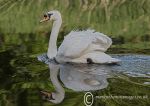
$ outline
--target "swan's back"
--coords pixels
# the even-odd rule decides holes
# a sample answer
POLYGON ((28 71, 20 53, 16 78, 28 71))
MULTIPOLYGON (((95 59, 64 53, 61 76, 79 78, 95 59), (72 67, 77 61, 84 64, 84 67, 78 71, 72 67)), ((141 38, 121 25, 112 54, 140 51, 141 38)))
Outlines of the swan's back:
POLYGON ((58 50, 58 54, 57 55, 58 57, 73 58, 71 59, 79 57, 86 52, 95 51, 93 50, 98 51, 105 52, 110 46, 112 44, 112 40, 108 37, 102 33, 96 32, 93 30, 88 30, 84 31, 71 31, 65 38, 58 50))

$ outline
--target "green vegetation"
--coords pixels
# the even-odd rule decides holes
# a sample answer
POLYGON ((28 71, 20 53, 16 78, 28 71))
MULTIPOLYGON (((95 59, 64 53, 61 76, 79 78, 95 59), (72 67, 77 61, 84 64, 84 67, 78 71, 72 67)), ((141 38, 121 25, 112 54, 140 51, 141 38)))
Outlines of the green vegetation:
MULTIPOLYGON (((6 36, 11 37, 14 42, 20 42, 18 36, 15 34, 22 34, 26 36, 31 33, 38 35, 45 35, 49 36, 51 23, 46 23, 40 24, 39 21, 43 16, 44 13, 54 9, 58 10, 62 13, 63 23, 61 30, 59 42, 63 39, 63 36, 71 31, 71 30, 92 28, 97 31, 102 32, 108 35, 114 39, 114 43, 118 44, 131 43, 149 42, 150 40, 150 5, 149 7, 150 1, 148 0, 54 0, 56 1, 50 0, 0 0, 0 32, 1 32, 0 36, 6 36)), ((40 36, 38 36, 38 39, 41 39, 40 36)))
POLYGON ((49 30, 49 23, 40 25, 39 22, 40 19, 45 12, 56 9, 60 11, 62 13, 63 21, 63 29, 65 26, 65 29, 69 31, 73 29, 84 28, 92 28, 105 33, 109 35, 115 36, 119 35, 126 36, 138 36, 143 35, 149 33, 150 25, 149 27, 150 9, 149 5, 150 1, 148 0, 74 0, 76 1, 70 0, 54 0, 56 1, 50 0, 1 0, 0 3, 0 20, 1 26, 0 24, 1 31, 8 33, 29 33, 33 32, 36 33, 41 31, 45 31, 44 32, 49 30))

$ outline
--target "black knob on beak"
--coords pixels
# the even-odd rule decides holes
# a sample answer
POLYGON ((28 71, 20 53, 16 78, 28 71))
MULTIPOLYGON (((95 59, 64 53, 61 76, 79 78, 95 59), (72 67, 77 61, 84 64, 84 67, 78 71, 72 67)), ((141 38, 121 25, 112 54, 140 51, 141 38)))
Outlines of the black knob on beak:
POLYGON ((45 19, 47 16, 48 18, 47 14, 44 14, 45 19))

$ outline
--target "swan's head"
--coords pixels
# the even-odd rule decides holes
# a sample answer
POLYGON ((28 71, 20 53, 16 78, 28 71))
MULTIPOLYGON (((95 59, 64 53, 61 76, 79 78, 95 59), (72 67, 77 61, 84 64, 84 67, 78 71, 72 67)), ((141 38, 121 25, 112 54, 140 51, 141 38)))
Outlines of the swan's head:
POLYGON ((50 20, 54 21, 61 20, 61 15, 59 11, 55 10, 51 11, 50 11, 46 13, 45 13, 43 17, 45 17, 39 22, 44 22, 50 20))

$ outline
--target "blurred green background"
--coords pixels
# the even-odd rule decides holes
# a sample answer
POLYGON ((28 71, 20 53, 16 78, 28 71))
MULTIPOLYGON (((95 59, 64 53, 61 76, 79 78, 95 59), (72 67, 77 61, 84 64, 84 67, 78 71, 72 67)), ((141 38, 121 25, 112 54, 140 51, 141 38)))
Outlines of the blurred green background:
MULTIPOLYGON (((51 22, 40 24, 39 22, 45 12, 52 10, 58 10, 62 13, 63 22, 59 36, 58 44, 63 40, 63 36, 70 32, 71 30, 84 29, 90 28, 108 35, 113 39, 114 45, 111 47, 118 48, 117 52, 126 52, 145 53, 149 53, 150 43, 149 45, 150 37, 150 0, 0 0, 0 41, 4 40, 6 42, 16 43, 20 44, 22 40, 30 39, 28 35, 32 36, 31 40, 35 39, 40 40, 42 35, 49 37, 51 27, 52 23, 51 22)), ((41 39, 45 40, 44 38, 41 39)), ((40 42, 42 41, 37 41, 40 42)))
MULTIPOLYGON (((44 64, 37 61, 36 56, 39 54, 47 51, 49 37, 51 30, 52 22, 43 23, 39 23, 40 19, 43 18, 43 14, 51 10, 58 10, 62 13, 63 23, 59 34, 58 41, 58 45, 60 45, 65 35, 67 34, 72 30, 84 30, 90 28, 103 33, 107 35, 113 39, 113 44, 107 53, 135 53, 150 54, 150 0, 0 0, 0 106, 52 106, 53 104, 46 102, 42 101, 39 92, 40 89, 42 89, 50 91, 54 89, 49 80, 48 81, 49 73, 48 67, 44 64)), ((142 95, 149 94, 150 88, 146 86, 136 84, 131 81, 127 80, 123 80, 119 78, 114 78, 113 80, 109 80, 109 84, 108 88, 97 92, 93 92, 94 95, 142 95)), ((140 104, 139 106, 149 106, 150 102, 147 100, 100 100, 94 103, 95 106, 134 106, 140 104)), ((66 89, 66 98, 62 104, 59 104, 59 106, 84 106, 83 102, 83 97, 84 93, 79 93, 66 89)), ((135 81, 139 82, 143 82, 150 79, 142 78, 134 78, 135 81)), ((125 78, 126 79, 133 79, 133 78, 125 78)))

